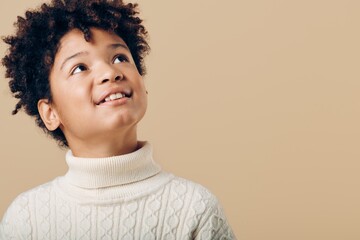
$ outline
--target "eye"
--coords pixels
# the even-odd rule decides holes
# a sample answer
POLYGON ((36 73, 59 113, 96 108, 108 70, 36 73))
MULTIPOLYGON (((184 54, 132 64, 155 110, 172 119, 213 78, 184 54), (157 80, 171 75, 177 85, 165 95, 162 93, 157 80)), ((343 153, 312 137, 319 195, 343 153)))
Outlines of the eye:
POLYGON ((127 57, 124 55, 119 55, 115 56, 115 57, 113 61, 114 64, 123 62, 127 62, 129 61, 127 57))
POLYGON ((73 75, 81 72, 87 70, 87 67, 83 65, 79 65, 77 66, 72 70, 71 75, 73 75))

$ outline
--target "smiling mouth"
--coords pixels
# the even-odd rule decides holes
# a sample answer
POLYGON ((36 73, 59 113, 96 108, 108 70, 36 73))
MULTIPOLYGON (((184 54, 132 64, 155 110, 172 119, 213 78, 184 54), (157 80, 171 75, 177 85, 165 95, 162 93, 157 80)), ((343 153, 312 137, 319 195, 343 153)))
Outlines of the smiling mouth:
POLYGON ((108 96, 96 105, 100 105, 106 102, 109 102, 124 98, 130 98, 132 97, 132 93, 116 93, 112 94, 108 96))

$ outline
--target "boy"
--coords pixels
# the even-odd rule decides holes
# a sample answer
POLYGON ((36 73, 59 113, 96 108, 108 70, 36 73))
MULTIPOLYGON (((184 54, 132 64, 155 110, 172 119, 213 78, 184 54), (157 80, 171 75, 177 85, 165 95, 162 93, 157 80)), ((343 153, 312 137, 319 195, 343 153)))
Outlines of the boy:
POLYGON ((142 77, 145 73, 143 59, 149 50, 146 31, 137 15, 137 4, 125 4, 121 1, 93 0, 54 0, 49 4, 43 4, 40 9, 26 12, 26 18, 18 17, 16 34, 3 39, 10 46, 9 53, 3 60, 12 93, 19 100, 13 114, 22 108, 30 115, 35 117, 36 123, 56 140, 60 146, 69 148, 65 158, 69 168, 67 174, 19 195, 10 206, 0 224, 0 239, 235 239, 215 196, 199 185, 162 171, 153 160, 151 144, 137 140, 137 124, 144 116, 147 106, 147 92, 142 77))

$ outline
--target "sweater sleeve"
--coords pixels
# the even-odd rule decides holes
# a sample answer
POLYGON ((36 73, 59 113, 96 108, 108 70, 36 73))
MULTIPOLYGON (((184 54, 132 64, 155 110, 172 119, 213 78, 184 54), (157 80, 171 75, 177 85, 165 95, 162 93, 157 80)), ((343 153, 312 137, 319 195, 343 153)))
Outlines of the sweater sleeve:
POLYGON ((31 239, 31 234, 30 215, 28 205, 28 198, 25 196, 19 195, 13 202, 7 210, 0 224, 0 240, 27 239, 31 239))
POLYGON ((228 223, 222 207, 215 196, 212 196, 212 198, 209 202, 209 205, 207 210, 204 214, 202 219, 196 232, 195 240, 236 240, 236 238, 232 231, 231 227, 228 223))

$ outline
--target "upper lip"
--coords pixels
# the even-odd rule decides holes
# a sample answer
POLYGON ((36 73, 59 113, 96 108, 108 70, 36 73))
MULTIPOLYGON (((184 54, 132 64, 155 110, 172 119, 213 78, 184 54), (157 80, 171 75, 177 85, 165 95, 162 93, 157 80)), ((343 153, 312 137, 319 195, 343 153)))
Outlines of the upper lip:
POLYGON ((103 102, 104 102, 105 98, 106 98, 112 94, 119 93, 125 94, 127 98, 128 97, 131 97, 132 93, 132 92, 129 88, 116 87, 108 89, 103 92, 102 93, 96 102, 96 105, 98 105, 103 102))

